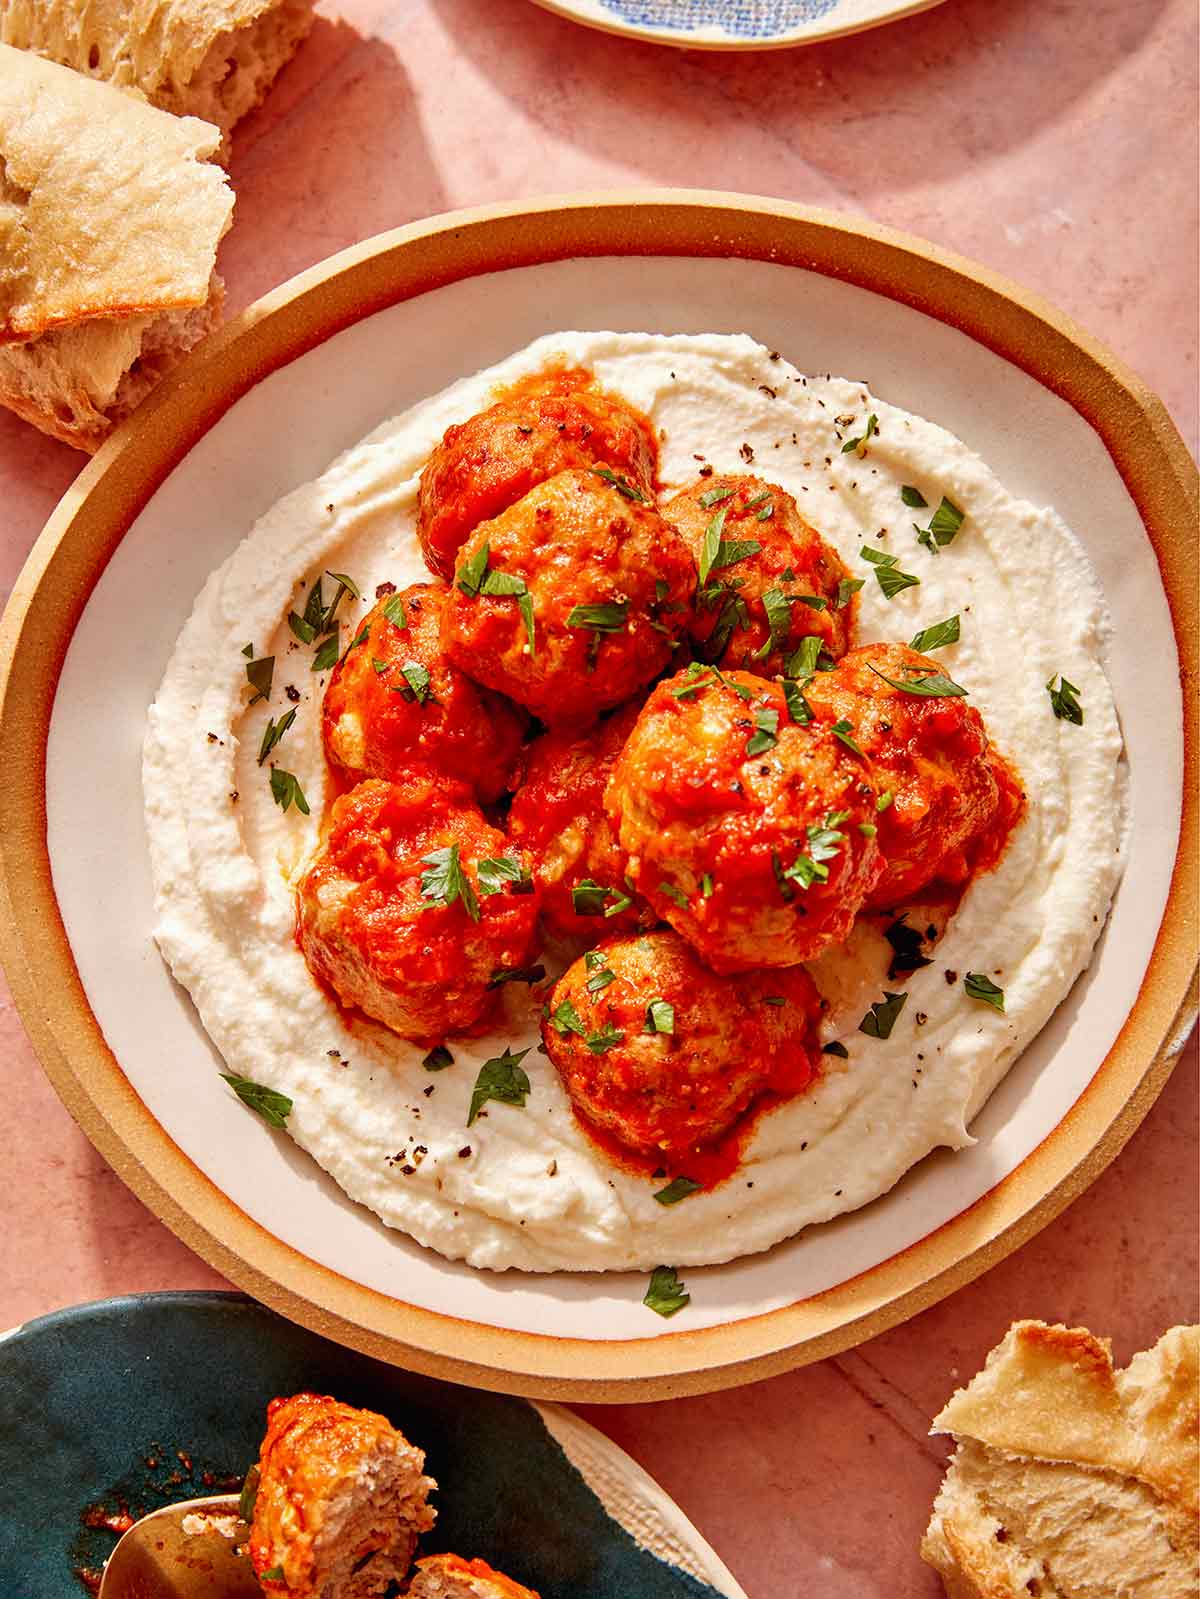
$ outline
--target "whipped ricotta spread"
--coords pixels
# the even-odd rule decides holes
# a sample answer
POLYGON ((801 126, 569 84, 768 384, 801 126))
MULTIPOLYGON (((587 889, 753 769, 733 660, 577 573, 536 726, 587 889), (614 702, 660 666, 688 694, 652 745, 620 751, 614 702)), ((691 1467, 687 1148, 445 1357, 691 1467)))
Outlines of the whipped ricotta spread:
POLYGON ((151 709, 143 759, 146 816, 157 898, 157 942, 232 1072, 291 1098, 287 1132, 355 1199, 426 1246, 481 1267, 540 1271, 641 1269, 725 1262, 877 1198, 935 1147, 969 1145, 971 1119, 1086 966, 1123 865, 1124 768, 1117 716, 1103 666, 1109 624, 1103 597, 1082 547, 1054 511, 1016 499, 962 441, 843 379, 806 376, 746 336, 566 333, 549 336, 389 421, 265 515, 202 590, 151 709), (1028 806, 997 868, 972 882, 925 969, 887 981, 888 948, 867 924, 810 969, 831 1004, 825 1034, 845 1044, 808 1093, 760 1117, 732 1179, 670 1207, 652 1199, 659 1183, 614 1166, 579 1127, 551 1063, 539 1052, 538 1003, 524 987, 505 986, 503 1018, 487 1037, 449 1040, 454 1065, 431 1074, 422 1049, 367 1021, 345 1017, 312 978, 294 940, 293 888, 316 845, 327 786, 319 714, 327 676, 288 629, 287 614, 322 570, 351 574, 365 598, 343 608, 343 646, 380 584, 428 580, 415 532, 418 474, 446 428, 488 405, 495 389, 559 363, 592 369, 599 384, 646 412, 661 434, 661 476, 670 490, 694 480, 702 458, 720 472, 751 471, 782 486, 863 584, 857 641, 902 640, 957 612, 962 638, 937 654, 1023 778, 1028 806), (507 1047, 522 1051, 532 1089, 523 1108, 495 1103, 468 1129, 470 1096, 481 1064, 507 1047), (267 722, 294 708, 298 715, 270 758, 296 777, 311 810, 279 809, 257 755, 267 722), (860 549, 865 542, 894 554, 921 581, 888 601, 860 549), (944 494, 966 514, 954 543, 934 554, 916 540, 944 494), (867 1037, 857 1025, 885 989, 909 993, 889 1038, 867 1037), (271 700, 250 705, 244 647, 276 659, 271 700), (1079 691, 1083 726, 1055 717, 1046 682, 1063 673, 1079 691), (1003 1014, 963 992, 966 971, 984 973, 1005 992, 1003 1014), (931 509, 912 511, 900 497, 903 485, 918 488, 931 509), (859 453, 841 444, 864 434, 871 414, 878 425, 859 453))

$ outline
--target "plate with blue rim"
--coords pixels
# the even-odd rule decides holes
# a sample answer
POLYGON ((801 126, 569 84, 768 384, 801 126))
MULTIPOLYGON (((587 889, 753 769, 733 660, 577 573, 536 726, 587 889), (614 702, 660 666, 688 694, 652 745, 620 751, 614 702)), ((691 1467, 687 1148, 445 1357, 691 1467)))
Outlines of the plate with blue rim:
POLYGON ((747 50, 796 46, 856 32, 939 5, 942 0, 535 0, 543 8, 593 28, 628 37, 685 48, 747 50))

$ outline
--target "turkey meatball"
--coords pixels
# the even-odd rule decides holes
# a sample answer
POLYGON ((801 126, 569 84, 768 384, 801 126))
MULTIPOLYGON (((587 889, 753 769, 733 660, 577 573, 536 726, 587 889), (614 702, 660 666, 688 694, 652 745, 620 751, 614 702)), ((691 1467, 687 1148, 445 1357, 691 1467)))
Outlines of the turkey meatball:
POLYGON ((665 668, 685 627, 695 579, 694 563, 679 533, 642 497, 634 498, 592 470, 571 470, 539 484, 501 515, 477 528, 459 552, 454 587, 443 614, 442 643, 448 658, 479 682, 508 695, 548 723, 591 723, 605 710, 621 704, 665 668))
POLYGON ((349 1406, 327 1396, 301 1393, 269 1403, 267 1431, 261 1446, 249 1549, 252 1566, 266 1593, 288 1594, 297 1599, 372 1599, 406 1578, 420 1534, 434 1526, 434 1511, 426 1502, 435 1482, 423 1474, 424 1456, 383 1415, 349 1406))
POLYGON ((529 746, 524 777, 514 796, 508 822, 510 837, 532 858, 534 876, 542 892, 542 916, 548 927, 560 935, 589 937, 654 924, 658 918, 625 881, 625 861, 603 807, 604 790, 617 757, 637 717, 637 705, 624 708, 581 737, 569 729, 549 732, 529 746))
POLYGON ((498 972, 526 966, 535 934, 538 900, 525 857, 486 821, 467 788, 416 768, 393 783, 371 778, 334 802, 328 834, 297 888, 298 941, 313 974, 330 986, 344 1005, 358 1008, 405 1038, 426 1041, 467 1030, 490 1015, 497 991, 489 986, 498 972))
POLYGON ((699 480, 666 503, 661 513, 681 531, 699 567, 700 583, 690 630, 699 655, 724 667, 749 669, 765 677, 788 675, 788 665, 805 636, 818 638, 826 655, 838 659, 848 647, 857 601, 842 584, 850 575, 837 554, 802 517, 794 499, 778 487, 754 476, 717 476, 699 480))
POLYGON ((785 695, 784 687, 751 675, 697 664, 656 686, 646 702, 612 772, 604 802, 627 860, 630 879, 647 900, 719 973, 795 964, 842 940, 883 868, 876 840, 876 794, 867 764, 828 723, 793 721, 792 709, 804 714, 803 702, 785 695))
POLYGON ((478 1559, 467 1560, 453 1554, 440 1554, 425 1557, 418 1561, 411 1585, 407 1591, 408 1599, 539 1599, 537 1592, 497 1571, 486 1562, 478 1559))
POLYGON ((618 398, 587 388, 589 374, 575 372, 558 375, 501 401, 462 424, 450 427, 427 463, 420 480, 418 531, 428 565, 437 576, 452 578, 458 549, 478 524, 498 516, 540 482, 571 468, 605 467, 649 498, 653 495, 657 456, 656 442, 650 422, 618 398))
POLYGON ((579 1115, 632 1152, 651 1157, 686 1175, 688 1157, 721 1138, 763 1091, 793 1096, 810 1081, 820 1051, 816 1028, 822 1007, 817 990, 803 968, 718 977, 674 931, 663 929, 643 935, 608 939, 571 966, 555 986, 542 1027, 545 1046, 579 1115))
POLYGON ((991 751, 983 720, 961 694, 927 696, 894 685, 918 685, 944 670, 938 663, 902 644, 878 643, 853 650, 830 672, 818 673, 807 686, 806 697, 815 715, 824 722, 850 721, 856 740, 869 759, 884 808, 878 813, 878 841, 887 865, 867 897, 866 908, 889 908, 903 903, 936 877, 953 884, 966 880, 970 867, 964 852, 994 818, 1005 777, 991 751))
POLYGON ((505 790, 523 738, 524 721, 508 702, 476 684, 445 657, 440 644, 440 624, 449 590, 439 584, 417 584, 382 597, 360 627, 357 642, 334 669, 323 702, 323 734, 328 759, 355 778, 373 776, 390 780, 415 763, 470 784, 482 803, 494 802, 505 790))

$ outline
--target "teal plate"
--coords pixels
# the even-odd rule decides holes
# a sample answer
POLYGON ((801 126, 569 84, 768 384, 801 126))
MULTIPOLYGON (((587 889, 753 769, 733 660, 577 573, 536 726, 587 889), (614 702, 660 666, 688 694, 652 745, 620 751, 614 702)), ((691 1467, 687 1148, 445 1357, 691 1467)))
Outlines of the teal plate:
POLYGON ((236 1293, 173 1292, 129 1296, 68 1308, 28 1323, 0 1342, 0 1593, 7 1599, 60 1599, 87 1591, 81 1573, 98 1571, 117 1541, 114 1531, 85 1524, 126 1509, 135 1518, 167 1502, 236 1490, 257 1453, 270 1398, 307 1389, 380 1411, 426 1452, 426 1468, 437 1481, 438 1524, 422 1543, 425 1554, 445 1550, 482 1558, 551 1599, 718 1599, 718 1591, 642 1549, 608 1514, 529 1403, 412 1375, 321 1339, 236 1293))

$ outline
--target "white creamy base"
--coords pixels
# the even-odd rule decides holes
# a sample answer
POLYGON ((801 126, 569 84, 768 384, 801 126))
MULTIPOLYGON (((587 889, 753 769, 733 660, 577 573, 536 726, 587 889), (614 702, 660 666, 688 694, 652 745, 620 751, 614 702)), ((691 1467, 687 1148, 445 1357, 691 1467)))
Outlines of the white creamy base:
POLYGON ((717 1263, 754 1251, 878 1197, 933 1148, 967 1146, 971 1119, 1086 966, 1122 866, 1124 772, 1117 715, 1102 667, 1108 624, 1102 593, 1081 546, 1055 513, 1015 499, 961 441, 844 380, 806 378, 747 337, 569 333, 550 336, 385 424, 266 515, 201 592, 150 712, 143 771, 161 950, 233 1071, 292 1097, 288 1131, 357 1201, 442 1254, 494 1269, 615 1270, 717 1263), (936 654, 983 715, 995 744, 1021 771, 1029 808, 998 869, 973 883, 926 969, 889 983, 886 947, 865 929, 811 968, 834 1006, 826 1033, 848 1047, 812 1091, 761 1120, 734 1179, 669 1208, 651 1198, 659 1184, 614 1168, 580 1130, 539 1039, 536 1010, 525 989, 507 989, 505 1024, 483 1039, 450 1042, 455 1065, 429 1075, 420 1050, 373 1024, 347 1024, 313 981, 294 942, 293 884, 316 844, 326 785, 318 716, 325 683, 285 625, 293 600, 322 568, 350 573, 366 598, 341 612, 347 626, 363 615, 378 583, 427 580, 414 529, 418 472, 447 427, 487 405, 492 389, 559 360, 592 368, 600 384, 643 408, 662 431, 662 478, 672 487, 694 480, 700 454, 719 471, 750 470, 786 488, 864 586, 858 640, 902 640, 958 611, 962 640, 936 654), (523 1050, 532 1088, 524 1110, 493 1103, 468 1131, 465 1117, 479 1065, 506 1046, 523 1050), (313 814, 279 811, 256 757, 265 722, 289 709, 285 684, 302 692, 295 723, 272 757, 299 778, 313 814), (913 520, 926 524, 943 493, 968 514, 954 543, 935 557, 917 545, 913 520), (858 550, 864 541, 894 553, 922 582, 887 602, 858 550), (887 988, 910 996, 887 1042, 857 1032, 860 1017, 887 988), (277 658, 271 703, 247 710, 244 644, 277 658), (1080 689, 1084 727, 1054 718, 1045 683, 1062 672, 1080 689), (965 971, 985 972, 1005 990, 1005 1014, 964 996, 965 971), (864 459, 840 451, 875 412, 880 428, 864 459), (931 508, 912 513, 899 498, 902 483, 920 487, 931 508))

